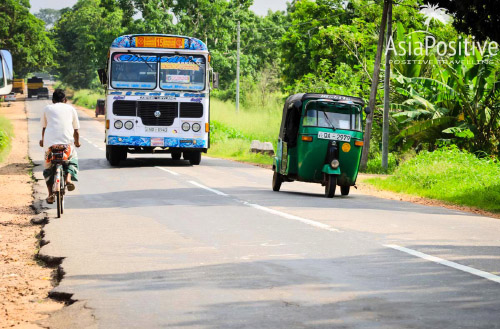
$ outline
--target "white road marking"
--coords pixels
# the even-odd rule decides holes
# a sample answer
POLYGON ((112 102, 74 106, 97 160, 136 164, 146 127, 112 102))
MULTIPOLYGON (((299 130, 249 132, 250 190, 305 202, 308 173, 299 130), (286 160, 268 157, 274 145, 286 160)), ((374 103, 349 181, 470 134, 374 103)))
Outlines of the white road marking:
POLYGON ((500 277, 485 271, 478 270, 473 268, 440 258, 407 248, 396 245, 391 244, 389 245, 383 245, 386 247, 401 251, 420 258, 433 262, 456 269, 465 272, 484 278, 497 283, 500 283, 500 277))
POLYGON ((101 151, 104 151, 104 149, 102 148, 97 148, 101 151))
POLYGON ((329 231, 334 232, 341 232, 341 231, 326 224, 318 222, 308 219, 293 215, 273 209, 258 205, 259 204, 253 204, 248 202, 244 202, 242 203, 246 205, 272 214, 277 215, 281 217, 298 221, 311 226, 329 231))
POLYGON ((282 243, 278 243, 274 244, 270 243, 264 243, 260 244, 260 246, 269 247, 283 246, 286 244, 282 243))
MULTIPOLYGON (((263 211, 285 218, 295 220, 311 226, 333 232, 341 232, 341 231, 330 226, 326 224, 318 222, 308 219, 293 215, 273 209, 262 206, 244 201, 241 201, 237 199, 234 199, 235 201, 243 203, 243 204, 254 208, 263 211)), ((188 182, 196 186, 209 191, 218 195, 224 196, 228 196, 227 194, 222 192, 215 189, 210 188, 194 181, 190 181, 188 182)))
POLYGON ((156 168, 169 173, 175 176, 178 176, 179 174, 179 173, 172 171, 162 167, 156 166, 154 167, 156 168))
POLYGON ((196 186, 211 192, 216 194, 218 195, 225 196, 227 197, 228 195, 222 192, 208 187, 194 181, 190 181, 188 182, 196 186))

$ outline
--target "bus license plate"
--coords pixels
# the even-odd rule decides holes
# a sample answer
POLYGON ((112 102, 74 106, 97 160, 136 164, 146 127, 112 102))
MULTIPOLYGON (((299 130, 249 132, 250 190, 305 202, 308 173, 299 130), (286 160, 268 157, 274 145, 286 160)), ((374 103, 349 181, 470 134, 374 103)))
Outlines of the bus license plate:
POLYGON ((167 132, 167 128, 165 127, 145 127, 145 132, 161 133, 165 133, 167 132))
POLYGON ((351 136, 346 134, 342 134, 326 132, 319 132, 318 134, 318 138, 321 139, 335 140, 337 141, 350 142, 351 136))

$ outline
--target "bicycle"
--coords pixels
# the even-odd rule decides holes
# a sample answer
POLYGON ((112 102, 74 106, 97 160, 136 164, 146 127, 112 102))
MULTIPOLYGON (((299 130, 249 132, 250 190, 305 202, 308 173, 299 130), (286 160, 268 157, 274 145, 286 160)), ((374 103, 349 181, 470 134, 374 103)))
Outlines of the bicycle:
POLYGON ((67 169, 68 163, 67 156, 65 152, 67 145, 56 145, 51 147, 52 154, 51 156, 51 160, 53 171, 53 186, 52 191, 55 196, 57 208, 57 218, 60 218, 64 211, 64 197, 66 188, 65 179, 65 169, 67 169))

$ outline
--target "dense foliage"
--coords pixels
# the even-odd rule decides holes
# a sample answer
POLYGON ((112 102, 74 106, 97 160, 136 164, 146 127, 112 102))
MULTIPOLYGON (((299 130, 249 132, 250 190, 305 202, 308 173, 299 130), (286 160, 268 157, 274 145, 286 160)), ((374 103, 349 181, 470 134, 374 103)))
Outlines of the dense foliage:
POLYGON ((48 36, 45 30, 45 25, 43 21, 39 19, 29 12, 29 0, 2 0, 0 3, 0 48, 10 50, 12 54, 14 63, 14 72, 16 77, 23 77, 29 72, 44 70, 50 67, 54 64, 53 58, 55 51, 53 42, 48 36))
POLYGON ((61 15, 61 11, 59 10, 48 8, 41 8, 39 12, 35 13, 35 16, 45 22, 46 28, 51 28, 59 19, 61 15))
MULTIPOLYGON (((227 102, 235 99, 237 21, 241 22, 241 104, 248 108, 278 106, 287 94, 297 92, 324 92, 354 95, 368 99, 380 26, 383 0, 295 0, 290 3, 286 11, 269 12, 262 17, 249 10, 253 0, 80 0, 71 8, 63 9, 55 24, 52 19, 58 15, 51 11, 41 11, 38 15, 47 21, 51 37, 58 49, 42 57, 48 60, 55 53, 59 79, 77 89, 98 88, 96 70, 104 66, 109 45, 117 35, 129 33, 166 33, 195 36, 206 42, 211 52, 213 69, 220 73, 222 88, 213 95, 227 102)), ((421 0, 403 0, 394 3, 392 41, 396 46, 403 41, 404 47, 391 50, 391 97, 390 150, 396 159, 410 150, 431 150, 442 145, 457 145, 480 156, 498 155, 500 151, 500 95, 498 91, 500 70, 500 56, 478 52, 452 55, 440 52, 438 47, 431 48, 427 53, 409 52, 426 43, 428 37, 433 37, 436 43, 459 43, 473 37, 462 33, 472 33, 479 40, 497 39, 494 28, 484 29, 477 25, 484 21, 486 25, 496 24, 499 16, 494 10, 489 11, 488 21, 476 19, 487 6, 493 6, 498 0, 488 1, 479 9, 479 1, 461 2, 442 0, 430 1, 450 10, 456 17, 452 22, 442 19, 440 9, 421 0), (420 8, 425 8, 428 15, 424 16, 420 8)), ((383 93, 380 87, 377 95, 374 122, 372 160, 379 157, 379 144, 381 132, 381 108, 383 93)), ((23 6, 24 0, 6 0, 13 6, 23 6)), ((484 44, 475 44, 474 49, 479 50, 484 44)), ((52 47, 50 39, 45 46, 52 47)))
POLYGON ((97 70, 106 65, 107 55, 109 46, 116 36, 122 34, 124 30, 121 25, 123 18, 123 13, 119 8, 111 12, 101 5, 101 0, 79 0, 71 10, 65 10, 61 17, 57 22, 52 30, 53 36, 58 48, 57 55, 60 77, 62 81, 77 88, 98 87, 97 74, 97 70))
POLYGON ((460 32, 473 35, 477 38, 481 40, 491 39, 500 42, 500 31, 498 27, 500 24, 500 15, 497 14, 500 7, 500 0, 469 0, 465 1, 447 0, 430 0, 429 2, 437 5, 448 10, 453 14, 455 18, 453 24, 460 32))

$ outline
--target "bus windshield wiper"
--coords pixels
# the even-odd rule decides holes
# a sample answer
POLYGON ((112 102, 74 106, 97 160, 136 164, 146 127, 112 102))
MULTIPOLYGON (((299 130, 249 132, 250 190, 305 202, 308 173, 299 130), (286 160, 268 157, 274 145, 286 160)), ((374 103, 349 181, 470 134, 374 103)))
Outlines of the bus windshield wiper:
POLYGON ((141 54, 135 53, 137 54, 133 54, 135 55, 139 58, 142 59, 146 59, 142 62, 145 63, 151 70, 152 71, 156 71, 151 64, 147 62, 147 58, 143 57, 141 54))

